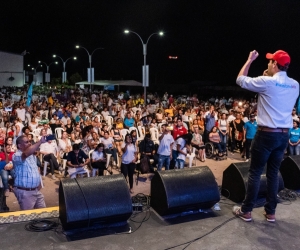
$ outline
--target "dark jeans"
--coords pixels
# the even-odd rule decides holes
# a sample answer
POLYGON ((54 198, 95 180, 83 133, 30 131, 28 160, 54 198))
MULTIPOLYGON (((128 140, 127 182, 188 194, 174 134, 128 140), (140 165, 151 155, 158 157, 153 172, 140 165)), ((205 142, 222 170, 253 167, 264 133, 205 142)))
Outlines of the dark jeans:
POLYGON ((218 153, 225 153, 226 151, 226 144, 222 142, 218 143, 213 142, 214 147, 218 149, 218 153))
POLYGON ((121 172, 124 176, 126 180, 127 176, 128 176, 130 189, 134 188, 133 187, 133 176, 135 168, 135 163, 131 163, 127 164, 122 163, 121 166, 121 172))
POLYGON ((240 151, 241 154, 243 151, 243 143, 242 139, 241 141, 236 140, 234 136, 234 134, 231 138, 231 152, 234 152, 236 145, 240 151))
POLYGON ((244 200, 241 208, 242 212, 251 212, 255 204, 260 185, 260 180, 264 167, 267 162, 266 178, 267 176, 267 195, 266 202, 264 206, 265 210, 267 214, 275 214, 277 204, 278 182, 278 173, 281 162, 283 158, 284 152, 287 146, 289 137, 288 133, 282 133, 261 131, 257 131, 256 135, 253 142, 251 150, 251 154, 252 158, 249 171, 248 184, 245 200, 244 200))
POLYGON ((95 162, 91 164, 92 168, 98 169, 98 176, 103 176, 104 171, 106 168, 106 162, 95 162))
POLYGON ((117 153, 117 149, 115 148, 111 148, 113 149, 105 149, 105 153, 110 154, 112 154, 112 156, 115 162, 118 163, 117 153))
POLYGON ((54 174, 54 170, 58 170, 59 166, 57 160, 57 158, 51 153, 52 154, 48 154, 44 155, 44 160, 48 162, 49 162, 51 171, 52 176, 54 174))
POLYGON ((168 168, 172 169, 176 168, 175 167, 176 160, 178 156, 178 151, 176 150, 172 150, 172 160, 170 162, 170 167, 168 168))
POLYGON ((247 159, 251 158, 250 157, 250 150, 251 144, 253 140, 254 139, 246 139, 245 144, 246 158, 247 159))

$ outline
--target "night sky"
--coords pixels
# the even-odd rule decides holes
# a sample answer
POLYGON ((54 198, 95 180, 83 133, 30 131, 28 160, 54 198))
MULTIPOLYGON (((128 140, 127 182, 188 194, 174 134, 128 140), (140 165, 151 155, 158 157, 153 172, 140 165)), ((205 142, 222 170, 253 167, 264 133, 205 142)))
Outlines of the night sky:
MULTIPOLYGON (((281 49, 286 50, 291 55, 291 64, 288 74, 299 81, 300 77, 300 4, 300 0, 225 0, 221 1, 183 0, 118 0, 90 0, 31 1, 10 0, 1 3, 0 12, 0 50, 16 53, 26 50, 31 53, 25 56, 25 65, 29 63, 36 66, 39 59, 48 63, 53 61, 52 55, 56 54, 66 59, 72 56, 78 56, 78 61, 68 61, 66 68, 69 76, 77 71, 86 80, 86 69, 88 65, 88 54, 82 49, 75 49, 76 44, 83 46, 91 52, 98 47, 105 48, 94 53, 92 60, 92 65, 95 69, 95 79, 127 80, 131 79, 141 81, 143 58, 141 42, 135 34, 126 35, 122 32, 126 29, 135 30, 145 41, 151 33, 162 31, 166 34, 162 37, 154 36, 150 39, 148 46, 147 64, 150 68, 150 84, 154 82, 159 84, 170 83, 188 83, 194 81, 208 81, 220 84, 233 85, 237 74, 248 56, 250 50, 256 49, 261 55, 252 66, 250 72, 251 76, 261 75, 268 65, 264 54, 281 49), (169 55, 178 56, 177 60, 168 59, 169 55)), ((51 65, 50 69, 51 77, 60 77, 62 70, 62 63, 58 60, 61 65, 51 65)))

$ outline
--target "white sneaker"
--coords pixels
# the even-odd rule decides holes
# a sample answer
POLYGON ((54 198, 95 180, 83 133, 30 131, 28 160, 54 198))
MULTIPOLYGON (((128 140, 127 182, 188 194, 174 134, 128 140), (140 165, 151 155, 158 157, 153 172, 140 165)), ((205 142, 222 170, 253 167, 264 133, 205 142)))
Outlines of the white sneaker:
POLYGON ((245 162, 249 162, 249 159, 246 159, 245 162))
POLYGON ((54 174, 53 176, 52 174, 51 179, 53 180, 57 180, 57 179, 54 174))

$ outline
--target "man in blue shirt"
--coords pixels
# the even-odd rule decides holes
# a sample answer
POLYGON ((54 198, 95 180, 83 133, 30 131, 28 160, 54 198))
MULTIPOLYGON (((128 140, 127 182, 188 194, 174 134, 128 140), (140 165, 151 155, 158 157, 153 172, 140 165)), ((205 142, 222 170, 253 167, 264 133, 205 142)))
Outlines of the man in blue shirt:
POLYGON ((131 117, 131 113, 129 111, 126 115, 126 116, 124 120, 124 126, 126 129, 130 129, 129 128, 134 126, 135 124, 135 120, 131 117))
POLYGON ((248 162, 250 157, 250 149, 252 141, 253 140, 257 130, 257 123, 255 120, 255 114, 251 114, 250 116, 250 120, 249 121, 245 123, 244 128, 244 137, 243 142, 245 146, 246 154, 246 160, 244 161, 248 162))

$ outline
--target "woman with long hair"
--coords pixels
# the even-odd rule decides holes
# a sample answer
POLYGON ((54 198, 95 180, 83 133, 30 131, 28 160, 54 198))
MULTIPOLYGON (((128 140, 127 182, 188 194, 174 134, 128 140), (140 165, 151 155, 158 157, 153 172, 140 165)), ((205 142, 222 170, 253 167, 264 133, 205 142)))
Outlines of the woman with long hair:
POLYGON ((113 127, 110 132, 111 136, 112 137, 113 137, 115 144, 119 154, 120 156, 122 153, 121 148, 122 140, 123 142, 122 136, 120 131, 121 130, 116 127, 116 124, 113 124, 113 127))
POLYGON ((98 169, 98 176, 103 176, 104 171, 106 168, 106 154, 104 150, 104 145, 101 143, 99 143, 96 147, 92 154, 91 160, 91 164, 92 168, 97 169, 98 169))
POLYGON ((88 154, 92 147, 91 143, 92 137, 93 126, 91 125, 87 125, 89 126, 84 127, 82 131, 82 140, 83 146, 82 144, 82 149, 85 153, 85 154, 89 155, 88 154))
POLYGON ((132 143, 132 138, 130 134, 127 134, 125 137, 124 143, 122 145, 122 151, 123 151, 121 167, 121 173, 124 175, 125 179, 128 177, 129 181, 130 193, 133 193, 133 176, 135 168, 135 163, 137 160, 137 149, 135 145, 135 144, 132 143))

